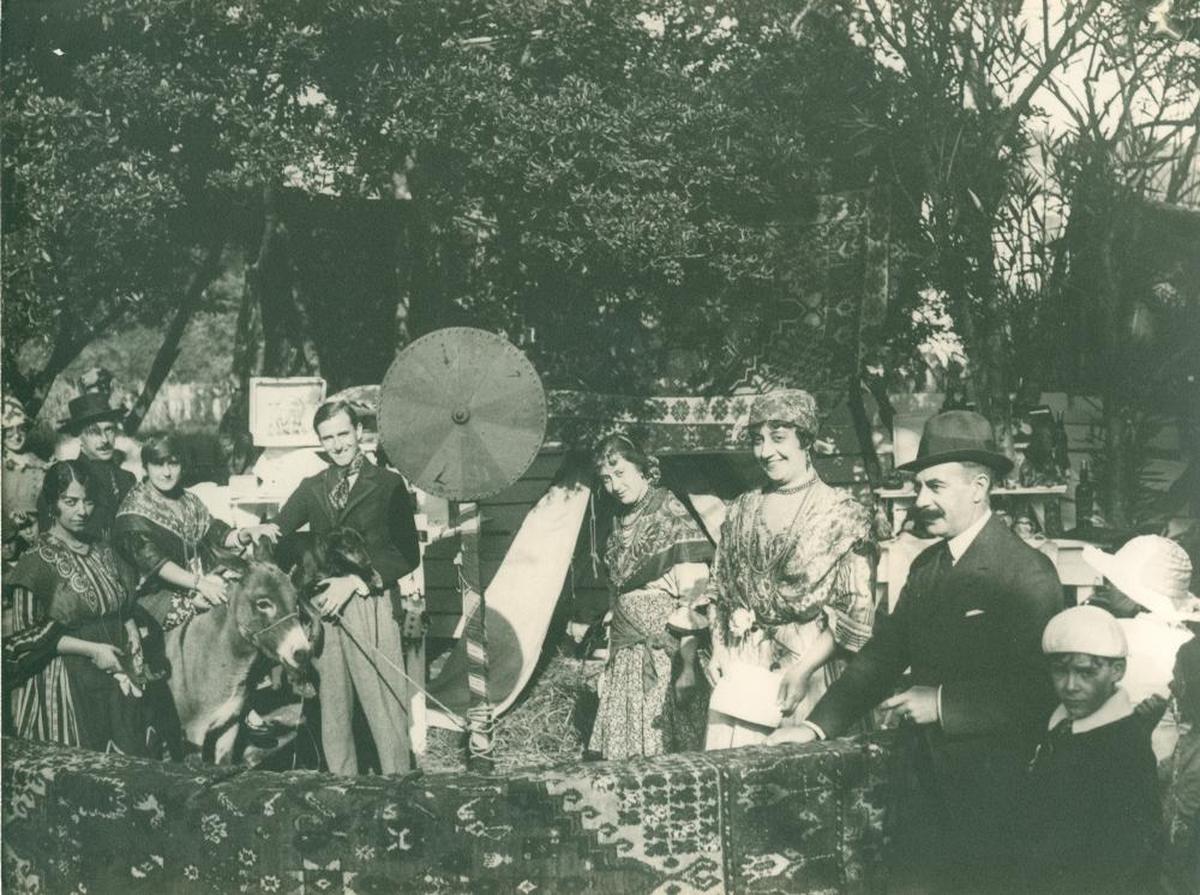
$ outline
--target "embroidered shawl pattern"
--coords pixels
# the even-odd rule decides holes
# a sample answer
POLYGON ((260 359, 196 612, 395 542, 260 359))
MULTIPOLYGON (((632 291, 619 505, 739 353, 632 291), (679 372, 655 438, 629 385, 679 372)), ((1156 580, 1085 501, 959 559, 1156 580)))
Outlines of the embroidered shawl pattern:
POLYGON ((647 503, 633 522, 626 527, 616 524, 606 543, 605 561, 612 586, 617 593, 624 593, 643 586, 660 577, 678 563, 712 561, 713 547, 698 524, 681 502, 668 490, 654 486, 647 503))
POLYGON ((178 500, 167 499, 147 481, 136 485, 121 504, 117 517, 136 516, 143 518, 166 530, 182 540, 190 553, 204 536, 211 522, 211 516, 201 500, 189 492, 184 491, 178 500))
MULTIPOLYGON (((34 554, 41 563, 55 572, 57 580, 54 593, 37 593, 51 608, 49 615, 59 622, 70 623, 80 617, 98 617, 118 611, 127 598, 125 584, 111 548, 105 544, 94 544, 87 555, 77 554, 51 534, 46 533, 39 536, 34 546, 34 554)), ((21 563, 12 576, 11 585, 33 591, 39 589, 39 583, 46 580, 31 563, 21 563)))
POLYGON ((835 592, 845 586, 847 576, 838 574, 838 566, 850 552, 871 542, 867 510, 850 495, 816 480, 806 492, 795 523, 785 532, 773 534, 766 528, 761 511, 764 495, 760 488, 743 494, 732 504, 722 528, 722 538, 710 580, 710 594, 726 634, 730 614, 739 607, 750 608, 760 624, 769 627, 795 622, 804 623, 816 617, 831 600, 846 596, 835 592))

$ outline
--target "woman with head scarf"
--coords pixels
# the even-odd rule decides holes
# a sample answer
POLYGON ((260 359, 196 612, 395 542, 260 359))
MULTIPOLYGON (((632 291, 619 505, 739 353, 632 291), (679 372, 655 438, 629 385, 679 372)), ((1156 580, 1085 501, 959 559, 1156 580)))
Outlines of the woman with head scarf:
MULTIPOLYGON (((645 756, 700 747, 704 705, 691 694, 676 693, 672 680, 673 656, 682 646, 669 629, 669 622, 683 621, 689 604, 704 591, 713 546, 683 504, 670 491, 660 486, 657 460, 623 434, 606 438, 596 451, 596 473, 605 492, 617 503, 618 511, 604 554, 611 592, 610 657, 601 682, 600 704, 589 748, 609 760, 645 756)), ((682 648, 691 654, 693 642, 682 648)))
POLYGON ((756 397, 750 411, 748 433, 754 455, 765 475, 766 483, 739 496, 728 510, 708 587, 713 644, 712 675, 715 687, 710 705, 706 748, 718 749, 762 742, 774 728, 801 722, 843 666, 841 659, 860 648, 871 635, 874 616, 874 544, 867 510, 849 494, 822 483, 812 464, 811 451, 818 429, 817 401, 805 390, 777 390, 756 397))

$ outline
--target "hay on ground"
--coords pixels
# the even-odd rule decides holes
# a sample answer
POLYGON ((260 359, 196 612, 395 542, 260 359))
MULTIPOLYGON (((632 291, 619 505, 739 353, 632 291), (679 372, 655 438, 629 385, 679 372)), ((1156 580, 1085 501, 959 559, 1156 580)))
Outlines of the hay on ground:
MULTIPOLYGON (((556 654, 541 666, 517 703, 499 719, 495 737, 494 755, 496 771, 552 765, 578 760, 581 756, 595 716, 597 680, 604 663, 556 654)), ((428 771, 464 771, 467 767, 466 736, 463 732, 429 728, 427 750, 421 765, 428 771)))

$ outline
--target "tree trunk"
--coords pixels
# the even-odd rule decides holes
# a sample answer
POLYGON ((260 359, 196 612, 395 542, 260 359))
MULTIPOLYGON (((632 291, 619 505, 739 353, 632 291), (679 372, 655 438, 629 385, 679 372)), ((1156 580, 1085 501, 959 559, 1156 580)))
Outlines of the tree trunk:
POLYGON ((177 307, 164 335, 163 340, 149 371, 143 388, 125 420, 124 427, 126 432, 131 435, 136 433, 178 356, 180 343, 188 325, 200 305, 205 291, 220 271, 220 261, 224 245, 224 237, 219 237, 209 246, 199 268, 195 272, 182 301, 177 307))

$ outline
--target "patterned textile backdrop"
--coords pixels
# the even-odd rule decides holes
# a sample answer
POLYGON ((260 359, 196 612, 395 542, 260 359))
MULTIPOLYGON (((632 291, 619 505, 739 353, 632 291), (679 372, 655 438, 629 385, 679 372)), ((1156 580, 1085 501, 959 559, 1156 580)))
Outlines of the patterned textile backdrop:
POLYGON ((882 822, 887 741, 878 737, 859 741, 675 755, 638 761, 578 764, 499 776, 437 774, 402 779, 366 778, 347 780, 313 772, 274 773, 164 764, 5 739, 3 885, 11 893, 320 893, 604 893, 810 893, 883 891, 882 822))

